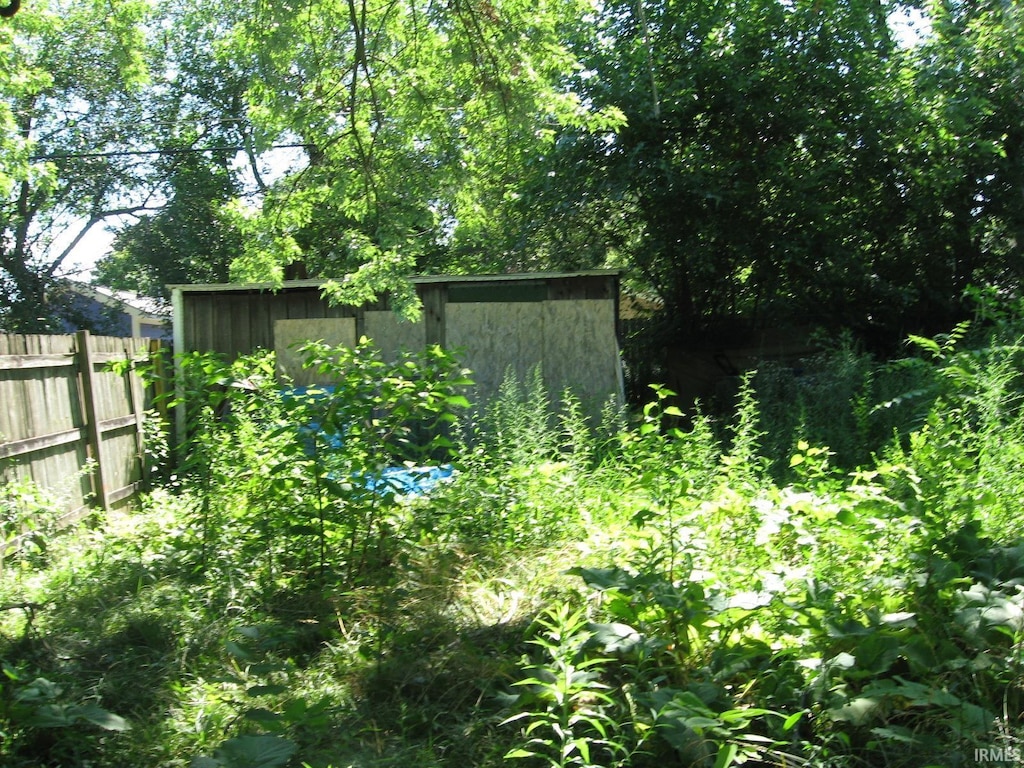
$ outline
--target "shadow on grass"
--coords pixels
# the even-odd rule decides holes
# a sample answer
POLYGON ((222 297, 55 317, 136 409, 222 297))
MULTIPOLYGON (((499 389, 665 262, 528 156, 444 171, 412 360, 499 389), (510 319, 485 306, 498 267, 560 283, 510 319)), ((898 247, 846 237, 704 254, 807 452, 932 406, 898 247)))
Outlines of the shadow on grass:
POLYGON ((22 632, 0 636, 0 659, 19 674, 17 682, 8 680, 0 704, 0 712, 7 737, 0 744, 5 766, 28 766, 104 764, 102 760, 114 741, 132 739, 131 732, 110 731, 80 720, 66 726, 37 727, 38 712, 91 704, 125 719, 129 725, 163 717, 168 707, 167 685, 184 672, 186 638, 194 637, 195 612, 190 609, 192 584, 175 564, 161 561, 156 564, 113 558, 56 574, 47 591, 46 602, 22 632), (24 702, 26 686, 40 677, 51 683, 52 699, 24 702))
POLYGON ((483 626, 452 609, 452 590, 460 575, 451 562, 420 563, 409 568, 392 568, 376 586, 350 590, 295 576, 282 580, 284 586, 269 594, 253 587, 233 593, 198 577, 179 560, 112 555, 52 578, 48 602, 24 636, 0 637, 0 658, 30 678, 45 677, 61 689, 61 702, 94 704, 129 721, 134 730, 115 734, 83 722, 67 728, 21 728, 0 710, 12 737, 0 743, 3 766, 120 765, 129 760, 188 761, 231 735, 271 727, 245 718, 246 707, 285 712, 291 700, 327 701, 323 718, 285 720, 282 733, 299 744, 298 758, 313 768, 342 765, 411 767, 500 765, 512 734, 497 726, 506 715, 503 701, 518 673, 529 617, 483 626), (236 709, 219 725, 202 725, 203 714, 182 698, 190 680, 221 681, 239 673, 243 678, 265 658, 287 667, 286 691, 260 699, 246 698, 254 677, 235 686, 221 701, 236 709), (259 627, 252 660, 231 657, 230 643, 246 644, 246 627, 259 627))

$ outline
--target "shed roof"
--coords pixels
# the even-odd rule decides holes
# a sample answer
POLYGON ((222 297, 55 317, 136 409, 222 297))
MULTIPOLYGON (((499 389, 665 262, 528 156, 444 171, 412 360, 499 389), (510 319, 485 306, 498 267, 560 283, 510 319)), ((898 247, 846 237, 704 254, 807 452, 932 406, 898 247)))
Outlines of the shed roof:
MULTIPOLYGON (((613 277, 621 275, 623 270, 616 268, 562 272, 501 273, 464 275, 417 275, 409 278, 415 284, 468 283, 491 283, 534 282, 581 277, 613 277)), ((170 284, 166 287, 173 291, 196 293, 206 293, 240 291, 266 291, 275 292, 290 288, 317 288, 332 280, 344 280, 345 277, 283 281, 279 283, 267 282, 245 283, 197 284, 170 284)))

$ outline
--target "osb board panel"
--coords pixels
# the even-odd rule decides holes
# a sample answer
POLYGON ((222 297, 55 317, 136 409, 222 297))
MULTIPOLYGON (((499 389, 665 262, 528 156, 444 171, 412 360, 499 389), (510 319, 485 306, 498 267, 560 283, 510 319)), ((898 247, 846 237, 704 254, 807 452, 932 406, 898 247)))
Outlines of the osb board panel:
POLYGON ((368 311, 364 313, 365 334, 382 352, 385 359, 394 360, 399 352, 418 352, 426 346, 426 326, 423 320, 412 322, 403 320, 392 311, 368 311))
POLYGON ((356 346, 355 318, 345 317, 343 318, 317 318, 277 320, 274 325, 274 346, 279 370, 297 385, 302 386, 318 383, 326 384, 330 381, 317 378, 315 372, 302 369, 302 355, 297 348, 307 341, 323 341, 332 346, 356 346))
POLYGON ((565 388, 570 388, 581 399, 587 413, 596 414, 610 397, 618 397, 620 390, 620 361, 615 329, 615 309, 613 301, 585 299, 581 300, 551 301, 544 303, 544 379, 552 397, 557 398, 565 388))
POLYGON ((464 364, 473 371, 472 376, 477 385, 475 395, 476 402, 483 403, 495 394, 508 371, 512 371, 521 381, 525 381, 535 366, 540 365, 545 384, 554 401, 567 386, 582 400, 588 413, 595 414, 610 397, 618 398, 620 391, 620 365, 615 331, 614 302, 606 300, 562 300, 533 303, 514 302, 449 304, 446 309, 448 349, 459 353, 464 364))
POLYGON ((543 303, 525 303, 521 302, 489 303, 454 303, 447 306, 446 348, 458 355, 463 364, 472 371, 471 376, 476 384, 475 399, 481 404, 496 393, 509 369, 522 381, 536 365, 542 362, 544 325, 543 303))

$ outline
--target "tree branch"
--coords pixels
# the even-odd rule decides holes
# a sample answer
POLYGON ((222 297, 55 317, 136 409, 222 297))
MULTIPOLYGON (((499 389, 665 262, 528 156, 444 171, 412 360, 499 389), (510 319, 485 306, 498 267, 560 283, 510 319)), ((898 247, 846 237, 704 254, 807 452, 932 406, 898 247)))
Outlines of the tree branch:
POLYGON ((86 222, 72 240, 49 265, 46 273, 48 277, 53 275, 57 269, 91 229, 97 224, 111 217, 138 214, 142 212, 151 211, 155 212, 161 210, 163 206, 151 206, 143 204, 116 209, 112 209, 93 214, 86 222))

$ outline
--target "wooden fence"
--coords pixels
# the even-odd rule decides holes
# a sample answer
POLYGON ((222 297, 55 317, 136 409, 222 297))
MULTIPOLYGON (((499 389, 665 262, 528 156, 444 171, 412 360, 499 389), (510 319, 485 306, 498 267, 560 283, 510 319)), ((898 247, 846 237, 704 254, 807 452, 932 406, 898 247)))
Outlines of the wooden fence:
POLYGON ((145 477, 143 427, 146 398, 143 383, 135 364, 151 357, 158 344, 148 339, 92 336, 85 330, 74 335, 56 336, 0 335, 0 494, 3 484, 25 479, 60 498, 64 504, 62 521, 71 521, 93 504, 108 509, 133 497, 145 477), (127 361, 123 368, 110 369, 109 362, 127 361))

